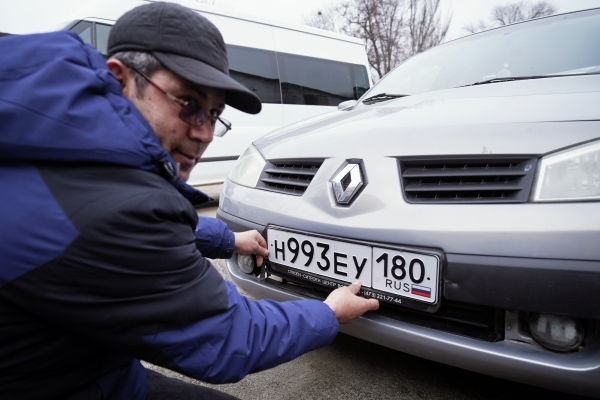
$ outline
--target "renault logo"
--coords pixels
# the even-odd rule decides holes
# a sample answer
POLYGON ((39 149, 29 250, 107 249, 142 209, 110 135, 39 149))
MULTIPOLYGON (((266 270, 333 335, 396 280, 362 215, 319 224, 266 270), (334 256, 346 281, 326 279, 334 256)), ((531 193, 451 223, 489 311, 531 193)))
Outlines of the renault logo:
POLYGON ((333 188, 336 199, 339 204, 347 205, 358 192, 360 188, 364 185, 359 164, 353 163, 349 164, 332 179, 333 188))

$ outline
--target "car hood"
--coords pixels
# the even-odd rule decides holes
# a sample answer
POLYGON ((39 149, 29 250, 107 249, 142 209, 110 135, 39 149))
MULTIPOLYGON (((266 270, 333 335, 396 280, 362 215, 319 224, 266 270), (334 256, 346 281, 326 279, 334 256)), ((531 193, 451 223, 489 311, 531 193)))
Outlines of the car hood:
POLYGON ((483 154, 512 155, 541 155, 599 137, 598 124, 600 116, 600 75, 587 75, 496 83, 424 93, 368 106, 360 104, 351 111, 336 111, 283 128, 265 136, 254 143, 265 158, 270 160, 294 158, 326 158, 331 157, 362 158, 370 156, 442 156, 483 154))

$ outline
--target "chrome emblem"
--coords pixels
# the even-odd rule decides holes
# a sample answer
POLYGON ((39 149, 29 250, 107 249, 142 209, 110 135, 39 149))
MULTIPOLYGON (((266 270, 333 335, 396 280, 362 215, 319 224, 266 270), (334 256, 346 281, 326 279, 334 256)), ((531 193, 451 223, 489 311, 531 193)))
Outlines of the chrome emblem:
POLYGON ((333 189, 337 202, 344 205, 349 204, 352 199, 359 190, 364 184, 362 178, 359 164, 353 163, 348 165, 332 179, 333 189))

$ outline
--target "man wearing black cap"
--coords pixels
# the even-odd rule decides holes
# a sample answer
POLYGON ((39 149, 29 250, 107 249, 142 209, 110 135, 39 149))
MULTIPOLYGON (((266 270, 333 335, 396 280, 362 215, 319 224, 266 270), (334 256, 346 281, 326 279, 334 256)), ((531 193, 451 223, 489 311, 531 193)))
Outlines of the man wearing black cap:
MULTIPOLYGON (((210 22, 196 13, 175 4, 157 3, 141 7, 122 16, 111 30, 108 46, 109 57, 108 66, 121 84, 124 95, 133 102, 151 126, 165 149, 179 166, 179 177, 185 181, 214 136, 223 136, 232 127, 230 122, 219 117, 226 104, 250 114, 257 114, 262 108, 261 99, 229 76, 228 62, 225 44, 218 29, 210 22), (179 109, 179 118, 173 118, 173 109, 179 109), (150 85, 153 89, 145 90, 150 85)), ((212 258, 230 258, 233 252, 256 255, 258 264, 262 264, 262 258, 268 255, 267 244, 257 231, 232 233, 224 223, 213 218, 200 218, 195 233, 197 246, 204 256, 212 258)))
POLYGON ((247 113, 256 114, 261 111, 261 101, 255 94, 230 77, 225 44, 219 31, 211 22, 194 12, 176 4, 154 3, 131 11, 122 16, 111 30, 108 45, 109 67, 123 86, 123 93, 133 101, 155 130, 165 148, 180 165, 180 174, 184 181, 212 138, 211 124, 203 125, 204 118, 209 118, 213 125, 218 122, 216 136, 222 136, 229 127, 229 123, 219 118, 226 104, 247 113), (194 141, 202 144, 176 150, 157 124, 161 117, 151 115, 158 106, 154 104, 157 97, 180 108, 180 117, 189 130, 197 130, 189 135, 198 134, 194 141), (185 106, 167 94, 175 88, 180 91, 180 98, 185 101, 190 100, 185 106), (138 75, 132 92, 127 86, 132 75, 138 75), (156 91, 147 91, 145 99, 141 91, 150 83, 156 91), (163 82, 171 87, 160 87, 163 82))
POLYGON ((226 104, 247 112, 260 112, 260 100, 229 77, 225 47, 219 30, 198 14, 175 4, 153 3, 132 10, 115 23, 109 45, 111 56, 107 64, 101 55, 70 32, 5 37, 0 42, 0 121, 0 301, 0 398, 91 399, 228 398, 223 394, 146 371, 140 359, 203 381, 218 383, 237 381, 252 372, 268 369, 331 342, 338 331, 338 324, 350 322, 366 311, 377 308, 379 303, 356 296, 360 282, 335 290, 325 301, 307 300, 290 302, 250 301, 239 294, 233 284, 224 280, 198 250, 196 242, 197 217, 193 204, 207 197, 186 184, 177 174, 185 178, 219 128, 228 129, 228 123, 219 116, 226 104))

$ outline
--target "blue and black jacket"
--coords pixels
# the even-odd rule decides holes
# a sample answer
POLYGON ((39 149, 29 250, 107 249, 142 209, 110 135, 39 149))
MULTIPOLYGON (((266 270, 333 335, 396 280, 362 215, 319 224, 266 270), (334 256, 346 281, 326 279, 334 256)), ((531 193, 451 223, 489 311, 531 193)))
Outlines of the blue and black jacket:
MULTIPOLYGON (((0 270, 0 398, 82 398, 91 385, 101 390, 105 399, 145 399, 147 375, 139 360, 145 360, 200 380, 217 383, 237 381, 249 373, 269 368, 329 343, 339 330, 332 311, 322 302, 309 300, 292 302, 252 301, 240 296, 232 284, 225 281, 196 248, 194 232, 198 222, 193 204, 206 198, 176 177, 175 165, 143 118, 121 93, 120 86, 108 70, 102 56, 69 32, 0 38, 0 270)), ((218 252, 224 247, 216 241, 211 247, 218 252)))

